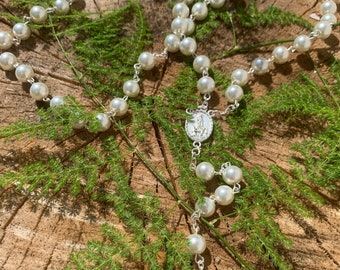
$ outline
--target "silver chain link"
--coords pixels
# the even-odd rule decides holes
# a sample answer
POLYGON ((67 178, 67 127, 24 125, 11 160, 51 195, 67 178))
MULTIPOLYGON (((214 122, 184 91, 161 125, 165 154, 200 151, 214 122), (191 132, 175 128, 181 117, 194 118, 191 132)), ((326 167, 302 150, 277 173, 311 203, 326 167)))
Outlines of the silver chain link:
POLYGON ((161 53, 153 53, 153 54, 155 57, 166 58, 168 57, 168 51, 166 47, 161 53))
POLYGON ((294 53, 296 50, 295 46, 290 46, 288 49, 288 50, 290 53, 294 53))
POLYGON ((202 77, 208 77, 209 75, 209 73, 208 68, 205 68, 202 72, 202 77))
POLYGON ((237 100, 235 100, 234 104, 232 104, 228 106, 227 107, 222 113, 221 111, 221 115, 227 115, 229 114, 238 108, 240 104, 239 104, 237 100))
POLYGON ((31 22, 31 17, 25 15, 24 17, 23 15, 24 24, 27 24, 31 22))
POLYGON ((134 74, 133 79, 137 82, 141 81, 140 80, 139 74, 141 69, 141 64, 139 63, 135 63, 133 67, 134 67, 134 74))
POLYGON ((198 254, 196 254, 195 257, 195 261, 197 265, 199 270, 203 270, 204 268, 204 257, 202 255, 198 254))
POLYGON ((15 46, 19 46, 21 43, 21 39, 19 38, 14 37, 13 40, 13 42, 15 46))
POLYGON ((110 118, 115 117, 117 113, 117 110, 116 112, 117 109, 111 109, 111 110, 104 113, 110 118))
POLYGON ((27 80, 28 83, 33 84, 35 83, 35 79, 33 78, 31 78, 27 80))
POLYGON ((319 31, 317 32, 312 31, 309 36, 309 40, 310 38, 311 40, 319 37, 320 33, 319 31))
POLYGON ((213 117, 217 115, 221 116, 228 115, 238 108, 240 104, 239 105, 238 101, 235 101, 234 104, 232 104, 228 105, 224 111, 214 110, 209 110, 208 113, 211 117, 213 117))
POLYGON ((229 162, 227 162, 221 165, 221 169, 217 172, 215 172, 215 175, 222 175, 223 173, 226 169, 226 168, 231 166, 231 163, 229 162))
POLYGON ((202 111, 206 112, 208 109, 209 105, 209 101, 211 98, 211 97, 210 93, 206 93, 208 94, 204 94, 203 98, 203 102, 199 105, 198 104, 197 111, 202 111))
POLYGON ((199 226, 197 222, 199 219, 202 213, 202 210, 198 209, 200 210, 196 210, 191 216, 192 222, 193 231, 194 230, 197 235, 200 229, 199 226))
POLYGON ((241 189, 241 185, 238 183, 234 185, 233 188, 233 192, 234 194, 239 193, 241 189))
POLYGON ((191 158, 191 162, 189 166, 190 170, 195 171, 197 164, 197 157, 200 156, 201 150, 201 142, 193 142, 193 148, 191 152, 192 157, 191 158))
POLYGON ((51 8, 47 8, 46 10, 48 14, 51 14, 55 12, 56 8, 57 7, 49 7, 51 8))
MULTIPOLYGON (((195 233, 196 234, 198 234, 200 229, 197 221, 198 221, 201 216, 203 210, 199 209, 195 211, 194 211, 191 216, 192 222, 192 226, 195 233)), ((203 270, 204 268, 204 257, 199 254, 195 254, 195 261, 198 267, 198 269, 203 270)))

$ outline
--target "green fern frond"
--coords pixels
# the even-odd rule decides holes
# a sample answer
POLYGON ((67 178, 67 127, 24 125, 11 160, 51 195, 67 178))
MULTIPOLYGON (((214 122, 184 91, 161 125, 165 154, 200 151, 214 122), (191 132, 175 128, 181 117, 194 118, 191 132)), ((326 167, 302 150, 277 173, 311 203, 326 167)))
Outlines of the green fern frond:
POLYGON ((275 24, 284 25, 288 25, 295 24, 300 25, 310 30, 313 28, 312 24, 305 20, 299 16, 288 11, 284 11, 274 6, 269 7, 262 12, 259 11, 257 7, 255 2, 250 2, 248 8, 246 9, 241 5, 236 5, 236 11, 235 16, 240 24, 244 27, 254 27, 259 25, 266 26, 275 24))
POLYGON ((26 166, 19 172, 4 172, 0 177, 0 184, 4 187, 14 183, 18 190, 24 189, 26 192, 39 191, 42 196, 46 195, 49 193, 56 193, 64 189, 68 189, 71 195, 75 196, 84 192, 91 194, 96 188, 98 180, 98 176, 105 163, 105 157, 98 153, 95 149, 88 147, 77 153, 70 155, 69 159, 63 162, 58 159, 50 159, 44 162, 37 162, 26 166))

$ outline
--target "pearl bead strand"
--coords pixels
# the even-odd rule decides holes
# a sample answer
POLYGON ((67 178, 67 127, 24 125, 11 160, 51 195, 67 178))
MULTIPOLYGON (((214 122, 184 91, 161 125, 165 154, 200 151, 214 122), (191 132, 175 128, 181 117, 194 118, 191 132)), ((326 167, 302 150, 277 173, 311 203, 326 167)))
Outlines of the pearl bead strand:
MULTIPOLYGON (((316 38, 325 39, 331 35, 332 29, 332 24, 336 23, 337 19, 335 15, 337 8, 336 3, 331 0, 327 0, 321 4, 320 13, 323 15, 318 23, 314 27, 313 31, 308 35, 300 35, 295 38, 293 45, 288 48, 282 45, 275 47, 270 58, 258 57, 253 60, 249 71, 244 70, 239 68, 234 70, 231 75, 231 85, 225 90, 225 96, 229 102, 234 103, 232 109, 237 108, 239 102, 244 95, 242 87, 248 84, 250 74, 263 75, 269 72, 270 68, 270 61, 279 64, 283 64, 289 61, 290 54, 296 51, 302 53, 308 51, 312 44, 312 40, 316 38)), ((195 260, 199 267, 199 269, 203 269, 204 259, 201 255, 206 247, 205 240, 198 235, 197 226, 197 222, 201 216, 206 218, 212 216, 215 212, 216 207, 215 203, 222 205, 230 205, 233 201, 234 195, 240 191, 240 182, 242 179, 242 173, 241 169, 228 163, 224 164, 219 172, 215 172, 213 165, 208 162, 202 162, 196 165, 196 159, 200 153, 200 145, 194 142, 194 149, 192 157, 193 161, 191 167, 195 172, 197 177, 206 181, 211 180, 216 174, 221 175, 227 185, 220 186, 216 189, 214 194, 209 197, 203 197, 203 202, 199 201, 195 204, 195 211, 192 216, 193 226, 197 231, 188 237, 189 246, 188 250, 195 255, 195 260)), ((200 78, 197 87, 202 94, 210 93, 214 87, 212 83, 207 81, 202 82, 200 78)), ((194 62, 194 68, 196 72, 202 72, 202 70, 196 67, 194 62)), ((203 77, 207 74, 207 70, 204 70, 203 77)), ((226 111, 225 114, 229 113, 231 111, 226 111)), ((208 69, 210 64, 205 67, 208 69)))
MULTIPOLYGON (((125 115, 129 109, 127 99, 136 97, 140 94, 139 75, 142 70, 149 71, 157 65, 157 58, 167 58, 169 53, 175 53, 179 51, 184 55, 194 57, 193 64, 193 69, 202 76, 197 82, 197 89, 203 97, 203 103, 195 110, 187 109, 187 113, 193 116, 194 122, 186 122, 186 130, 188 135, 193 141, 192 157, 190 169, 194 171, 197 177, 206 181, 210 181, 217 175, 221 176, 226 185, 220 185, 210 197, 203 197, 203 201, 196 202, 194 212, 191 217, 194 234, 188 235, 188 251, 195 255, 195 261, 200 269, 204 269, 204 259, 202 255, 206 248, 206 241, 199 233, 198 220, 202 217, 210 217, 216 212, 216 204, 223 206, 233 203, 235 193, 240 192, 240 183, 243 177, 242 171, 239 167, 232 165, 228 162, 223 164, 220 170, 216 171, 211 163, 205 161, 197 164, 197 159, 200 155, 201 149, 201 143, 210 137, 211 133, 191 138, 192 127, 194 132, 201 132, 206 129, 206 125, 211 125, 212 131, 212 122, 211 118, 217 114, 226 116, 237 108, 244 95, 242 87, 246 86, 250 79, 250 75, 264 75, 270 71, 270 63, 283 64, 289 61, 290 55, 295 52, 303 53, 309 51, 312 45, 312 41, 317 38, 326 40, 331 34, 333 24, 337 22, 335 14, 340 0, 327 0, 322 3, 320 9, 321 18, 309 35, 300 35, 296 37, 292 45, 288 48, 281 45, 275 47, 270 58, 258 57, 253 60, 248 71, 240 68, 235 69, 231 75, 231 84, 227 88, 224 95, 230 104, 224 111, 208 110, 208 103, 215 88, 215 80, 208 75, 212 63, 206 55, 196 55, 197 43, 190 35, 195 31, 195 22, 207 19, 209 5, 213 8, 220 8, 225 4, 225 0, 206 0, 192 4, 193 0, 186 0, 175 5, 172 10, 173 19, 171 25, 172 32, 164 38, 164 52, 158 53, 142 52, 134 66, 134 74, 132 79, 125 82, 122 89, 125 96, 121 98, 116 96, 110 103, 108 112, 96 114, 96 117, 100 125, 100 131, 108 130, 111 125, 111 117, 125 115), (192 5, 191 10, 188 5, 192 5), (204 125, 204 129, 200 125, 204 125)), ((30 9, 29 16, 24 18, 26 22, 14 24, 11 34, 0 30, 0 49, 7 50, 13 45, 19 45, 21 41, 29 39, 32 33, 28 23, 45 24, 49 13, 54 13, 58 15, 68 14, 72 0, 56 0, 52 8, 45 9, 41 6, 34 6, 30 9)), ((58 96, 49 99, 50 91, 44 83, 34 81, 34 69, 29 65, 19 63, 15 55, 9 52, 3 52, 0 56, 0 67, 6 71, 15 70, 15 76, 19 82, 27 82, 31 83, 30 94, 34 100, 48 101, 51 107, 65 105, 64 97, 58 96)), ((86 125, 85 121, 79 120, 73 128, 82 128, 86 125)))
MULTIPOLYGON (((56 0, 51 8, 46 9, 41 6, 34 6, 29 10, 30 17, 24 16, 24 23, 16 23, 12 29, 12 34, 4 31, 0 31, 0 49, 5 50, 10 49, 12 45, 19 46, 21 41, 29 39, 32 33, 28 23, 43 24, 46 22, 48 14, 54 13, 58 15, 64 15, 68 13, 72 2, 71 0, 56 0)), ((27 82, 31 84, 30 90, 30 94, 33 99, 37 101, 44 101, 49 102, 51 107, 63 105, 65 103, 63 97, 57 96, 51 99, 49 98, 50 92, 46 84, 35 81, 35 74, 33 68, 27 64, 21 64, 17 61, 17 57, 11 52, 3 52, 0 56, 0 66, 3 70, 8 71, 15 70, 15 75, 18 81, 23 83, 27 82)))
POLYGON ((228 87, 225 93, 226 98, 230 101, 241 99, 243 95, 243 91, 241 87, 245 86, 248 83, 250 74, 263 75, 270 71, 270 63, 273 62, 277 64, 283 64, 289 61, 291 53, 297 52, 301 53, 308 52, 311 48, 313 39, 326 39, 331 35, 332 29, 332 25, 336 23, 337 19, 335 15, 337 11, 337 5, 340 1, 334 2, 334 0, 325 0, 320 7, 320 13, 322 16, 319 22, 314 27, 313 31, 308 35, 303 34, 296 37, 292 45, 288 48, 282 45, 275 47, 272 52, 272 56, 268 59, 262 57, 258 57, 253 60, 250 68, 248 71, 241 69, 234 70, 231 75, 232 85, 228 87))

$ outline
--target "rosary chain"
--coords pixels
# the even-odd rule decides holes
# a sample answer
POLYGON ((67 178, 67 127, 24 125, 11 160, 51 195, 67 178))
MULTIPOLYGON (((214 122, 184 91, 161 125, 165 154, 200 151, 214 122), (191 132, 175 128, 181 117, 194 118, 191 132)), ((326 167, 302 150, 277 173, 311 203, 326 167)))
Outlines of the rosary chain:
POLYGON ((201 142, 193 142, 193 148, 191 152, 191 160, 190 167, 189 165, 190 170, 195 171, 197 164, 197 157, 199 157, 201 152, 201 142))
POLYGON ((201 216, 202 212, 199 208, 198 210, 194 211, 192 215, 191 216, 193 230, 194 230, 196 234, 198 234, 200 230, 199 225, 198 227, 198 222, 197 222, 201 216))
POLYGON ((197 265, 199 270, 204 270, 204 258, 203 256, 199 254, 195 254, 195 261, 197 265))

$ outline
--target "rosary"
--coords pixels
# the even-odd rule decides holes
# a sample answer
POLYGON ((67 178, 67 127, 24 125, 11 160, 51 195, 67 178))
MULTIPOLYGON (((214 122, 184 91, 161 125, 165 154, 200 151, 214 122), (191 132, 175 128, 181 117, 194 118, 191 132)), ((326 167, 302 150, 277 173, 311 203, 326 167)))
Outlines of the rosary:
MULTIPOLYGON (((164 38, 164 50, 160 53, 144 52, 140 54, 137 63, 133 65, 134 73, 132 79, 125 82, 122 89, 125 96, 121 98, 113 98, 107 112, 97 114, 96 118, 100 127, 100 131, 107 131, 111 125, 111 118, 125 115, 128 110, 128 99, 137 97, 140 92, 140 79, 139 75, 142 70, 149 71, 155 67, 157 58, 166 59, 169 53, 175 53, 179 51, 186 56, 193 56, 193 69, 202 76, 197 82, 197 88, 202 97, 202 102, 194 109, 185 109, 189 119, 185 121, 185 130, 187 135, 192 141, 191 161, 189 169, 193 171, 197 177, 206 181, 210 181, 218 174, 226 184, 218 187, 212 195, 196 202, 194 211, 191 216, 193 233, 187 237, 187 250, 195 256, 195 262, 200 270, 204 269, 204 258, 201 254, 206 250, 206 242, 203 236, 199 234, 200 230, 198 222, 201 217, 211 217, 215 212, 216 204, 224 206, 233 203, 235 193, 239 193, 241 188, 240 183, 243 177, 242 170, 228 162, 223 163, 217 171, 209 161, 198 163, 203 143, 210 138, 214 128, 213 118, 217 116, 227 116, 239 107, 239 103, 243 96, 243 88, 250 79, 251 75, 264 75, 269 72, 271 62, 282 64, 288 62, 291 54, 307 52, 311 48, 313 39, 326 39, 331 35, 332 25, 338 21, 335 15, 340 0, 325 0, 320 7, 321 18, 310 34, 297 36, 291 46, 287 47, 281 45, 274 48, 270 58, 258 57, 253 60, 249 70, 235 69, 231 74, 231 84, 225 91, 225 97, 229 104, 223 111, 209 109, 209 101, 215 88, 215 81, 209 74, 211 62, 207 55, 196 55, 197 43, 190 35, 195 31, 195 22, 204 20, 208 15, 208 6, 218 9, 225 5, 225 0, 204 0, 193 4, 193 0, 185 0, 174 5, 172 11, 173 19, 171 25, 171 33, 164 38)), ((45 24, 49 14, 66 15, 69 11, 73 0, 56 0, 52 7, 46 9, 41 6, 34 6, 30 9, 29 16, 24 16, 24 22, 15 24, 12 29, 12 33, 0 31, 0 49, 4 51, 10 49, 12 45, 19 46, 22 40, 27 40, 31 35, 29 24, 45 24)), ((0 56, 0 67, 6 71, 15 71, 15 75, 18 81, 30 83, 30 95, 34 100, 47 102, 50 106, 68 106, 62 96, 56 96, 52 97, 48 88, 44 83, 36 81, 34 71, 30 65, 18 63, 16 56, 10 52, 3 52, 0 56)), ((86 128, 87 122, 81 119, 72 126, 76 129, 86 128)))

